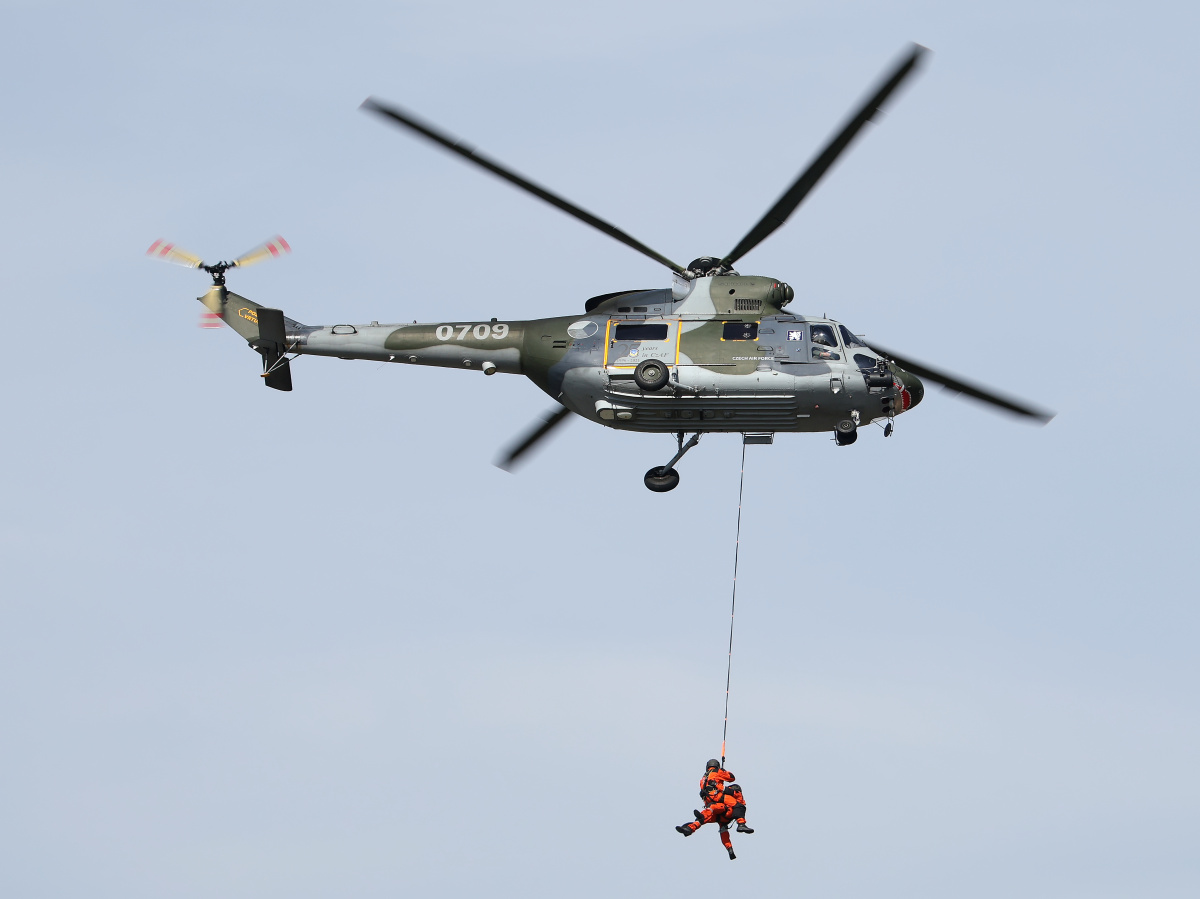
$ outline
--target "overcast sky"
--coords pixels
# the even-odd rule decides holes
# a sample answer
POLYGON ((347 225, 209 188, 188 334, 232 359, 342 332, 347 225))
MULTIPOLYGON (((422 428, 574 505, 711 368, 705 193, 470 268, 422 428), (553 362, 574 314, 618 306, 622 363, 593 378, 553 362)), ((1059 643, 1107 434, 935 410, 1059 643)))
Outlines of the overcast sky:
POLYGON ((0 221, 7 285, 0 535, 0 892, 9 897, 665 896, 717 892, 776 897, 1193 897, 1200 893, 1196 454, 1197 9, 1186 3, 611 2, 607 4, 515 3, 159 4, 4 3, 0 221), (258 360, 234 334, 195 328, 206 277, 141 255, 160 236, 217 260, 283 233, 295 254, 230 276, 232 289, 309 324, 571 315, 593 294, 670 284, 665 269, 356 108, 369 94, 407 106, 680 261, 728 251, 912 40, 934 55, 789 223, 741 262, 741 271, 790 281, 800 313, 826 313, 888 347, 1058 411, 1041 429, 933 389, 887 440, 873 427, 848 449, 811 434, 748 448, 729 749, 757 834, 734 837, 740 859, 728 862, 711 827, 685 842, 672 828, 690 817, 704 760, 719 752, 740 441, 712 435, 684 460, 676 492, 648 493, 641 474, 672 454, 668 437, 614 433, 577 420, 515 476, 490 463, 551 401, 522 378, 309 358, 295 363, 293 394, 262 389, 258 360))

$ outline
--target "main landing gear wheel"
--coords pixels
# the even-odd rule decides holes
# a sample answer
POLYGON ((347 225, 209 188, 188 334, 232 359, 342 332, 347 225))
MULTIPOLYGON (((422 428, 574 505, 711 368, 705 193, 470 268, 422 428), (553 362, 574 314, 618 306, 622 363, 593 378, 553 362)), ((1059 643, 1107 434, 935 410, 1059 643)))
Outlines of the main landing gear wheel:
MULTIPOLYGON (((680 478, 675 466, 684 455, 699 442, 701 434, 697 431, 685 444, 684 439, 684 432, 678 432, 676 436, 679 444, 679 449, 675 456, 665 466, 661 466, 650 469, 644 477, 645 486, 652 491, 661 493, 671 491, 678 485, 680 478)), ((662 370, 666 371, 665 364, 662 370)))
POLYGON ((647 359, 641 362, 635 369, 633 375, 634 380, 638 387, 647 392, 655 392, 666 386, 669 380, 669 370, 666 364, 658 360, 647 359))
POLYGON ((645 486, 651 491, 661 493, 671 491, 678 485, 680 478, 678 471, 673 468, 668 469, 662 466, 658 466, 647 471, 644 477, 645 486))
POLYGON ((857 426, 854 421, 850 419, 846 419, 838 422, 835 430, 835 440, 838 446, 846 446, 854 443, 857 439, 857 426))

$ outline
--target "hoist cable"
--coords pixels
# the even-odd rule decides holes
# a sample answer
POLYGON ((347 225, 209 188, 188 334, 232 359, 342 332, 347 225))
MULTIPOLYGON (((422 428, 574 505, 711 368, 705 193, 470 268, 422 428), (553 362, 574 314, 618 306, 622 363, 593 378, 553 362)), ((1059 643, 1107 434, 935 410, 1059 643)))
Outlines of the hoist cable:
POLYGON ((740 544, 740 529, 744 483, 746 446, 744 437, 743 442, 739 491, 733 572, 729 641, 727 660, 727 675, 725 695, 725 706, 721 753, 721 763, 723 768, 725 762, 731 675, 733 635, 734 631, 734 617, 736 609, 737 575, 740 544))

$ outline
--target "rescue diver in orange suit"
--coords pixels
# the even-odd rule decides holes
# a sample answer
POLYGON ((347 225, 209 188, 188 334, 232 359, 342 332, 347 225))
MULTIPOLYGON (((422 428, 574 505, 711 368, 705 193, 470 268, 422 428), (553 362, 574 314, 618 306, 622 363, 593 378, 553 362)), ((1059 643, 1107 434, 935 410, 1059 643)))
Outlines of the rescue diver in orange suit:
POLYGON ((740 786, 733 782, 734 775, 723 768, 717 759, 709 759, 700 783, 700 793, 705 805, 704 811, 694 810, 696 821, 677 826, 675 830, 688 837, 706 823, 718 823, 721 840, 731 859, 736 859, 728 832, 730 823, 737 821, 737 832, 754 833, 753 829, 748 826, 745 819, 746 806, 740 786))
POLYGON ((721 762, 716 759, 710 759, 706 764, 706 770, 700 781, 700 795, 706 806, 710 805, 725 783, 731 782, 735 779, 733 774, 723 768, 721 762))

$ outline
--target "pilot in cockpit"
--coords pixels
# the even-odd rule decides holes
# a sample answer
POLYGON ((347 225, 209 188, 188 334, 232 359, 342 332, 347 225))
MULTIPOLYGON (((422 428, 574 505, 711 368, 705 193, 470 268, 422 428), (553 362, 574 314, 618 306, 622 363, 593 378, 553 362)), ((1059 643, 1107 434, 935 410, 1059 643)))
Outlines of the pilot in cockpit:
POLYGON ((840 360, 840 355, 836 350, 838 346, 837 339, 832 327, 828 325, 811 325, 810 330, 810 340, 812 344, 811 356, 815 360, 840 360))

